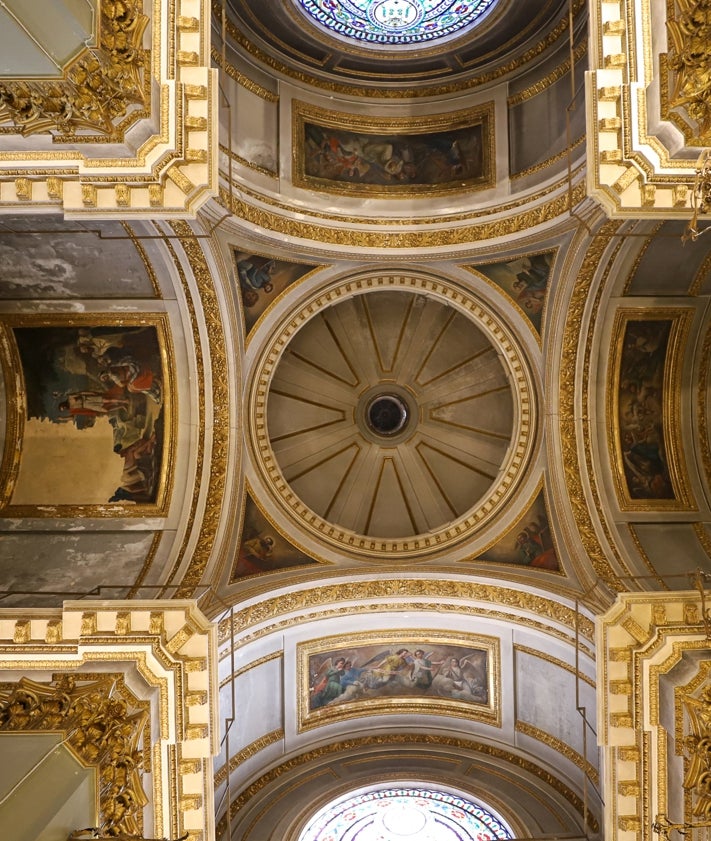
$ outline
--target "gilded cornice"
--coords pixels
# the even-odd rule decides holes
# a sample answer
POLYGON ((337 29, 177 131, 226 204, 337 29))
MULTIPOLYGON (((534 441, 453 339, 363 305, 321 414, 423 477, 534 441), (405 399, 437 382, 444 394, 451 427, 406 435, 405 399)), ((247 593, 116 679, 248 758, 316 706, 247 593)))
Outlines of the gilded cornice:
MULTIPOLYGON (((574 206, 585 198, 585 189, 578 179, 585 165, 580 163, 573 171, 571 177, 566 176, 538 191, 526 194, 511 201, 486 207, 479 207, 456 213, 444 213, 434 216, 413 216, 409 213, 400 217, 390 213, 386 219, 381 216, 351 215, 329 212, 320 212, 312 208, 300 208, 300 212, 312 219, 333 223, 323 229, 327 230, 335 225, 366 226, 370 228, 403 227, 414 229, 426 226, 451 226, 455 223, 479 220, 488 216, 499 216, 521 209, 528 205, 548 205, 546 199, 569 188, 573 178, 572 197, 574 206)), ((239 193, 250 200, 257 209, 262 205, 273 208, 287 215, 293 214, 293 204, 251 189, 245 184, 239 184, 239 193)), ((220 188, 219 201, 225 208, 229 208, 231 195, 229 189, 220 188)), ((241 207, 232 196, 232 205, 241 207)), ((222 177, 227 178, 228 172, 221 172, 222 177)))
MULTIPOLYGON (((562 625, 570 633, 561 637, 568 641, 575 635, 576 624, 582 638, 589 642, 593 641, 594 626, 590 620, 570 607, 555 600, 510 587, 485 584, 469 580, 389 578, 380 577, 364 580, 351 580, 347 585, 349 601, 364 602, 363 609, 374 611, 382 607, 375 602, 398 597, 410 600, 404 604, 384 604, 382 609, 433 610, 473 613, 472 603, 490 604, 503 610, 495 612, 513 622, 527 623, 529 618, 512 613, 511 609, 549 620, 549 624, 537 623, 540 628, 553 629, 553 622, 562 625), (443 600, 456 600, 455 604, 443 600)), ((335 605, 342 601, 345 585, 340 582, 310 589, 296 589, 252 604, 241 606, 230 619, 223 619, 219 624, 219 641, 221 645, 238 637, 237 645, 244 644, 243 633, 281 617, 296 615, 295 622, 303 622, 303 611, 308 611, 310 615, 322 607, 335 605)), ((343 615, 343 608, 336 608, 331 615, 343 615)))
MULTIPOLYGON (((601 544, 593 522, 587 497, 582 480, 583 471, 578 448, 577 376, 584 316, 598 268, 606 251, 619 229, 619 223, 608 222, 598 231, 588 248, 576 277, 571 298, 568 305, 568 315, 563 334, 558 389, 560 404, 559 426, 562 463, 567 496, 581 543, 598 576, 615 592, 624 589, 601 544)), ((592 348, 589 336, 582 351, 584 357, 582 369, 589 378, 589 356, 592 348)), ((590 469, 591 454, 586 452, 585 473, 593 484, 594 476, 590 469)), ((604 524, 599 494, 595 485, 594 489, 595 507, 604 524)), ((596 290, 594 307, 597 312, 603 283, 596 290)), ((586 402, 590 383, 586 380, 582 386, 586 402)), ((589 447, 590 436, 584 432, 585 447, 589 447)), ((614 547, 609 531, 605 525, 609 545, 614 547)), ((595 324, 594 312, 590 320, 591 330, 595 324)), ((608 272, 613 259, 608 260, 608 272)), ((588 417, 584 409, 583 418, 588 417)))
MULTIPOLYGON (((412 249, 449 247, 515 235, 526 229, 545 224, 565 214, 585 198, 585 185, 579 182, 575 184, 570 192, 562 192, 545 202, 505 217, 478 224, 469 224, 461 226, 434 227, 421 231, 416 230, 394 231, 360 230, 356 228, 306 222, 249 203, 223 189, 219 192, 221 201, 231 212, 245 223, 266 229, 274 233, 334 246, 346 246, 367 248, 412 249)), ((348 220, 341 217, 333 217, 333 222, 346 225, 348 220)), ((413 225, 413 219, 408 219, 401 224, 413 225)), ((527 204, 530 199, 522 199, 519 206, 527 204)), ((398 224, 388 219, 388 225, 398 224)), ((436 217, 436 221, 439 225, 443 221, 436 217)))
POLYGON ((232 756, 229 761, 218 770, 214 775, 214 784, 215 788, 226 781, 228 774, 230 774, 238 767, 261 751, 273 744, 284 739, 285 735, 283 729, 276 729, 255 740, 232 756))
POLYGON ((278 94, 272 92, 250 79, 241 72, 232 64, 228 60, 224 59, 222 55, 214 46, 211 50, 211 57, 222 71, 241 86, 265 101, 272 103, 276 103, 280 100, 278 94))
MULTIPOLYGON (((532 775, 555 791, 581 815, 585 813, 585 806, 582 799, 556 776, 532 761, 497 746, 466 739, 448 737, 435 734, 390 734, 343 740, 325 745, 291 758, 264 774, 231 800, 230 814, 232 818, 264 789, 288 774, 331 755, 358 751, 362 749, 383 748, 399 748, 404 751, 411 747, 427 746, 470 752, 474 759, 478 756, 494 759, 507 764, 517 771, 532 775)), ((216 837, 221 838, 226 831, 227 820, 224 815, 218 822, 216 828, 216 837)), ((596 819, 588 812, 589 828, 594 832, 600 830, 596 819)))
MULTIPOLYGON (((565 60, 542 78, 526 88, 507 98, 507 104, 509 108, 514 107, 536 96, 545 91, 553 84, 569 73, 571 66, 570 57, 565 60)), ((573 49, 573 58, 574 62, 579 61, 587 52, 587 40, 583 40, 573 49)))
POLYGON ((183 0, 158 0, 145 8, 151 12, 146 20, 136 0, 102 0, 103 22, 100 53, 88 50, 66 69, 67 91, 50 82, 18 82, 16 91, 9 80, 0 85, 0 101, 15 115, 12 130, 4 132, 4 151, 0 152, 0 208, 17 208, 69 213, 78 216, 164 217, 193 215, 217 191, 217 71, 209 67, 210 0, 198 0, 188 6, 183 0), (91 143, 95 154, 98 142, 106 146, 106 156, 99 157, 82 151, 91 143), (52 132, 52 144, 39 143, 33 130, 52 132), (143 32, 150 29, 151 48, 143 48, 143 32), (36 85, 49 85, 45 94, 35 91, 36 85))
POLYGON ((566 743, 551 734, 544 731, 525 721, 517 720, 515 727, 516 731, 535 739, 555 751, 582 770, 595 786, 599 788, 599 771, 579 753, 573 749, 566 743))

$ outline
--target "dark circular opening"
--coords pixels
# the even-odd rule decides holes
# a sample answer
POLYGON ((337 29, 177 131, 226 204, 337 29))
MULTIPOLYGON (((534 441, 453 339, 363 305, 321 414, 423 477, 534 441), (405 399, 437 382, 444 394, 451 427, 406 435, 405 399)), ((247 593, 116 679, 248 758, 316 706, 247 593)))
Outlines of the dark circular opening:
POLYGON ((395 434, 403 428, 408 418, 408 412, 406 404, 399 398, 393 395, 382 395, 375 398, 369 405, 367 411, 367 422, 374 433, 386 436, 395 434))

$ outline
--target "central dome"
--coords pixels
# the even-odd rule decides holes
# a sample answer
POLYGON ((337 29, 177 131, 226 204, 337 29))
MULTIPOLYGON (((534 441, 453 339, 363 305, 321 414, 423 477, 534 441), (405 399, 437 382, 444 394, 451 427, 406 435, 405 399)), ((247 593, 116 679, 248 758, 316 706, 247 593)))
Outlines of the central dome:
POLYGON ((309 509, 325 520, 360 536, 395 539, 430 533, 462 517, 489 496, 498 483, 515 435, 515 403, 506 369, 489 335, 469 317, 444 301, 409 289, 374 290, 336 303, 313 316, 291 337, 273 375, 267 403, 267 427, 270 446, 284 480, 309 509))
POLYGON ((479 21, 486 11, 495 4, 496 0, 400 0, 292 0, 312 20, 332 34, 373 46, 400 47, 417 46, 452 36, 463 34, 479 21))

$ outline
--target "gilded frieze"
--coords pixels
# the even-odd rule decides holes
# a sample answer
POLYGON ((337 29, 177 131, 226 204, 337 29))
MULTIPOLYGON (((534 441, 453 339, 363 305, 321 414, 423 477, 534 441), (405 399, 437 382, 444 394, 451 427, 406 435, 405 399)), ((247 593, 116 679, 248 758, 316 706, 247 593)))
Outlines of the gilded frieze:
MULTIPOLYGON (((579 270, 569 305, 562 345, 561 362, 558 386, 560 398, 560 415, 559 425, 562 450, 562 463, 567 496, 572 509, 578 536, 598 576, 614 591, 624 589, 597 534, 582 481, 582 470, 586 472, 594 484, 594 471, 589 470, 591 454, 586 451, 582 460, 578 450, 576 414, 576 372, 578 368, 578 354, 583 353, 583 370, 589 370, 589 357, 592 341, 586 341, 584 350, 580 350, 580 343, 584 312, 590 296, 596 272, 605 252, 618 230, 618 224, 608 222, 597 234, 591 246, 587 249, 582 265, 579 270)), ((593 487, 597 512, 601 510, 598 489, 593 487)), ((600 288, 595 295, 595 313, 599 307, 600 288)), ((589 430, 584 430, 584 439, 589 442, 589 430)), ((615 546, 610 537, 607 544, 615 546)), ((596 322, 593 313, 592 326, 596 322)))
MULTIPOLYGON (((512 768, 530 775, 551 788, 573 807, 581 815, 587 812, 582 798, 551 772, 518 754, 514 754, 500 747, 470 740, 430 734, 391 734, 341 740, 295 756, 267 772, 234 797, 230 806, 230 817, 234 818, 242 808, 267 787, 273 784, 282 777, 324 757, 335 754, 343 754, 369 748, 387 748, 391 750, 433 746, 469 752, 476 763, 480 757, 499 760, 510 764, 512 768)), ((223 837, 227 826, 226 815, 216 824, 216 835, 218 839, 223 837)), ((598 822, 591 813, 587 810, 589 829, 595 833, 599 830, 598 822)))
MULTIPOLYGON (((177 596, 181 598, 189 598, 200 582, 210 559, 222 511, 227 470, 229 427, 229 381, 227 353, 221 311, 213 279, 200 243, 187 223, 177 221, 172 227, 188 259, 192 274, 199 291, 201 315, 208 326, 207 334, 212 392, 212 417, 211 421, 212 447, 209 453, 209 479, 205 511, 199 526, 199 539, 192 552, 189 565, 181 581, 177 596)), ((173 246, 166 237, 166 244, 173 255, 184 289, 192 328, 198 374, 200 417, 199 423, 200 439, 195 475, 201 476, 205 465, 205 447, 204 436, 206 432, 205 381, 205 365, 199 319, 189 284, 173 246)), ((171 571, 170 580, 174 582, 181 564, 193 538, 192 530, 196 521, 201 484, 196 481, 191 504, 188 525, 178 558, 171 571)))
MULTIPOLYGON (((378 608, 377 600, 401 597, 407 601, 401 603, 391 602, 384 604, 382 609, 433 610, 460 612, 464 609, 458 602, 481 602, 485 605, 477 609, 484 615, 490 615, 538 628, 544 628, 566 642, 574 637, 577 629, 583 639, 592 643, 594 627, 590 619, 566 604, 516 588, 449 579, 413 579, 381 576, 363 581, 348 581, 349 599, 354 602, 363 602, 362 611, 372 611, 378 608), (555 634, 555 625, 562 625, 568 633, 555 634), (496 606, 492 614, 489 605, 496 606)), ((324 615, 318 609, 342 601, 343 585, 339 583, 307 589, 293 589, 288 593, 244 606, 230 618, 222 620, 219 625, 219 641, 224 643, 231 638, 239 637, 239 645, 244 644, 244 636, 251 627, 261 625, 289 614, 318 613, 318 619, 329 615, 342 615, 342 608, 336 608, 324 615)), ((302 620, 298 618, 278 627, 288 627, 302 620)), ((465 610, 471 614, 472 607, 465 610)))

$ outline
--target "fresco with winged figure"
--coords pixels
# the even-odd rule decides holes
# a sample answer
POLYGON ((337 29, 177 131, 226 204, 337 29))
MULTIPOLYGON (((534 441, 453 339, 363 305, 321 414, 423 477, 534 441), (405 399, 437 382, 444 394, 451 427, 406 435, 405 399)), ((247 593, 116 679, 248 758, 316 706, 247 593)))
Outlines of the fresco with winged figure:
POLYGON ((498 640, 480 635, 464 635, 456 640, 436 633, 390 632, 376 636, 336 637, 300 646, 300 671, 303 724, 354 712, 399 712, 414 705, 422 712, 433 711, 443 704, 453 711, 490 720, 496 716, 498 708, 498 640))

